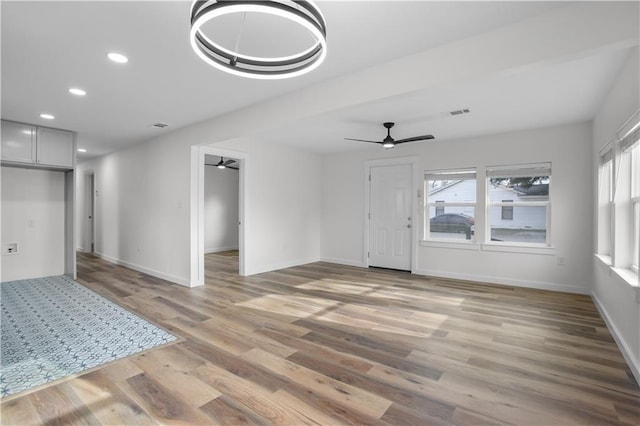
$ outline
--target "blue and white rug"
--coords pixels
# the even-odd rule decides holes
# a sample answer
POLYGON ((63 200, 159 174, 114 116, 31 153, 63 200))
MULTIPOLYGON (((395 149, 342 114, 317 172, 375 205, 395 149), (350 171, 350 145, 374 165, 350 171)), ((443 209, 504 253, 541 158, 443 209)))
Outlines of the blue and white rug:
POLYGON ((52 381, 87 370, 118 359, 174 341, 176 337, 77 283, 67 276, 50 277, 1 283, 0 389, 2 397, 9 396, 52 381))

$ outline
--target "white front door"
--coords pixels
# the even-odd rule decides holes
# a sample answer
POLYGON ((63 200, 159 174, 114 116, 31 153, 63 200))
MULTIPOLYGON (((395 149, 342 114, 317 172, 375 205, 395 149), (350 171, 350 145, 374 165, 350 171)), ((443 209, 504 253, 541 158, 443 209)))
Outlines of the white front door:
POLYGON ((370 168, 369 255, 369 265, 402 270, 411 270, 412 225, 412 167, 409 163, 405 165, 375 166, 370 168))

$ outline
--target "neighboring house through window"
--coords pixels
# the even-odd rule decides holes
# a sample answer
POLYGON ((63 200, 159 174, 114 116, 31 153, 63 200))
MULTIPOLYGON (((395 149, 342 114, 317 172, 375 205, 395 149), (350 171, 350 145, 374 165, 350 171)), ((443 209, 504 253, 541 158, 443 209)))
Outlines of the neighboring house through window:
MULTIPOLYGON (((503 205, 502 208, 501 215, 501 219, 504 220, 513 220, 513 206, 503 205)), ((503 203, 508 203, 513 202, 513 200, 502 200, 503 203)))

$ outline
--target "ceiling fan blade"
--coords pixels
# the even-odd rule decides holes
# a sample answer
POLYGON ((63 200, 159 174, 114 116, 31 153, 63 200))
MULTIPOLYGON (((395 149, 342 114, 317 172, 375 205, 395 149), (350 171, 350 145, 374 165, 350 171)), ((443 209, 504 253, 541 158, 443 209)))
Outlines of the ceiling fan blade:
POLYGON ((402 143, 417 141, 435 139, 433 135, 425 135, 421 136, 417 136, 398 140, 394 141, 396 145, 402 143))
POLYGON ((343 139, 348 140, 364 142, 367 142, 381 144, 384 142, 378 141, 364 140, 360 139, 346 138, 343 139))
POLYGON ((238 167, 228 166, 226 168, 235 170, 239 170, 239 169, 238 167))
POLYGON ((226 166, 235 162, 236 162, 235 160, 231 159, 226 161, 222 164, 226 166))

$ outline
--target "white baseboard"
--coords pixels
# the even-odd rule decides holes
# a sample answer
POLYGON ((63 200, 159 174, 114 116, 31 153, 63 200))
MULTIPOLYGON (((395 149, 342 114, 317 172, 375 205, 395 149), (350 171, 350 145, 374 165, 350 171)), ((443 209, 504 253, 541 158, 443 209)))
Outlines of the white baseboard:
POLYGON ((135 264, 108 256, 97 251, 93 253, 98 257, 112 263, 122 266, 162 279, 187 287, 191 287, 190 281, 185 279, 148 268, 135 264))
POLYGON ((343 265, 349 266, 360 267, 366 268, 368 266, 363 262, 359 261, 347 260, 343 259, 329 258, 324 257, 320 259, 320 261, 325 262, 343 265))
POLYGON ((481 282, 518 287, 530 288, 587 295, 591 291, 587 289, 560 284, 517 279, 467 274, 454 273, 441 271, 417 269, 411 272, 418 275, 457 279, 481 282))
POLYGON ((232 247, 227 247, 209 248, 205 249, 204 253, 207 254, 220 252, 233 250, 237 250, 240 248, 237 246, 230 246, 232 247))
POLYGON ((591 296, 594 303, 600 313, 619 348, 637 382, 640 383, 640 360, 634 358, 633 352, 630 350, 628 345, 625 340, 616 327, 604 306, 599 300, 596 295, 592 291, 591 296))
POLYGON ((312 263, 320 261, 318 258, 304 258, 295 260, 279 262, 263 265, 258 265, 250 270, 244 272, 247 277, 248 276, 266 272, 269 272, 312 263))

